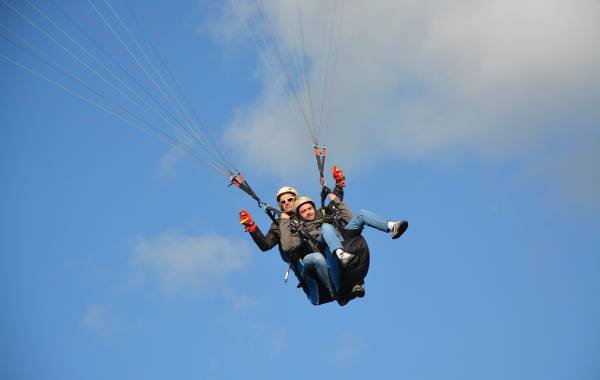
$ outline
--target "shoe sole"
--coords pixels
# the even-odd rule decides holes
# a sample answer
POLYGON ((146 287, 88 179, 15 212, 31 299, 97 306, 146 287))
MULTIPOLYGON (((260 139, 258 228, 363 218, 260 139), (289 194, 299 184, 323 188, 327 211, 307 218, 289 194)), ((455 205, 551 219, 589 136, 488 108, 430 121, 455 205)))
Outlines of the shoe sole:
POLYGON ((399 224, 401 224, 398 230, 395 235, 392 236, 392 239, 396 239, 403 235, 403 233, 407 230, 408 226, 408 222, 404 221, 399 224))
POLYGON ((355 297, 359 297, 361 298, 365 296, 365 289, 362 287, 355 290, 353 289, 351 293, 352 296, 355 297))

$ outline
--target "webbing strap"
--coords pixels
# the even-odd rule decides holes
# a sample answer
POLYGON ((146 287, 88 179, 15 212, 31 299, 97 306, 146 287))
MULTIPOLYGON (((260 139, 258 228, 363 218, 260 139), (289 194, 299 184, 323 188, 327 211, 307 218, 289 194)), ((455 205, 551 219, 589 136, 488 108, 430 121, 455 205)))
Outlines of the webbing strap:
POLYGON ((313 147, 317 163, 317 167, 319 171, 321 188, 321 207, 323 208, 325 206, 325 202, 327 195, 332 191, 327 187, 324 172, 325 166, 325 162, 327 155, 327 146, 320 147, 318 144, 314 144, 313 147))
POLYGON ((232 173, 229 179, 230 182, 229 186, 234 185, 241 189, 250 196, 257 201, 259 207, 263 209, 267 215, 273 222, 277 223, 277 219, 280 214, 279 210, 262 201, 258 195, 254 191, 245 179, 240 172, 236 174, 232 173))
POLYGON ((327 148, 326 146, 320 147, 319 145, 315 144, 313 147, 317 163, 318 171, 319 169, 320 181, 321 185, 325 185, 326 183, 324 173, 325 164, 325 160, 327 155, 327 148))

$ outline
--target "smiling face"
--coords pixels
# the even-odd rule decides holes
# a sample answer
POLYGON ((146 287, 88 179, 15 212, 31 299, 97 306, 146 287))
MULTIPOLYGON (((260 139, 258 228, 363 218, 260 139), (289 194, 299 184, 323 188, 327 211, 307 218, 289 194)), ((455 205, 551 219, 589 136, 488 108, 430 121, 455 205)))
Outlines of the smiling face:
POLYGON ((294 202, 296 198, 295 199, 295 195, 292 193, 282 193, 278 198, 279 205, 281 210, 287 213, 289 213, 293 211, 294 202))
POLYGON ((305 220, 310 221, 314 220, 316 216, 316 211, 312 203, 308 202, 303 204, 298 208, 298 214, 301 218, 305 220))

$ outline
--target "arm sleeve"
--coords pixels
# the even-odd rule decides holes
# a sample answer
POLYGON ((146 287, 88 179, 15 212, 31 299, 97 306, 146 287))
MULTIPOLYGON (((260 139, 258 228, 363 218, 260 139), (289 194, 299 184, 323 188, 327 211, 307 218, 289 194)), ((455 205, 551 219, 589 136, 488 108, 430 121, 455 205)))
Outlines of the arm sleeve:
POLYGON ((347 223, 352 219, 352 213, 346 203, 342 202, 338 203, 337 202, 337 206, 340 211, 341 215, 343 220, 347 223))
POLYGON ((336 185, 333 190, 332 193, 338 197, 342 202, 344 198, 344 188, 336 185))
POLYGON ((265 236, 260 229, 261 228, 256 228, 254 231, 250 232, 251 237, 260 250, 264 252, 268 251, 280 243, 280 230, 278 224, 272 223, 270 228, 265 236))

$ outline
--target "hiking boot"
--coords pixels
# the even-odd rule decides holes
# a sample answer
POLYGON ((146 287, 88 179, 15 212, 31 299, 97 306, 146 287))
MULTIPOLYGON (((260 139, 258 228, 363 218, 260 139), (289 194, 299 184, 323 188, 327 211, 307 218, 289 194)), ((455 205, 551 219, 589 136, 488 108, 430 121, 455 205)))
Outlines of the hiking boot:
POLYGON ((401 222, 396 222, 393 226, 390 232, 392 239, 396 239, 398 238, 407 230, 408 226, 408 222, 406 221, 399 221, 401 222))
POLYGON ((361 284, 357 284, 353 286, 351 293, 352 298, 357 297, 364 297, 365 293, 366 293, 364 288, 361 284))
POLYGON ((336 250, 336 255, 338 258, 342 267, 347 267, 350 261, 355 255, 344 251, 340 249, 336 250))
POLYGON ((355 284, 349 294, 341 295, 340 294, 336 295, 336 300, 340 306, 344 306, 352 300, 357 297, 364 297, 365 293, 365 291, 364 287, 360 284, 355 284))

